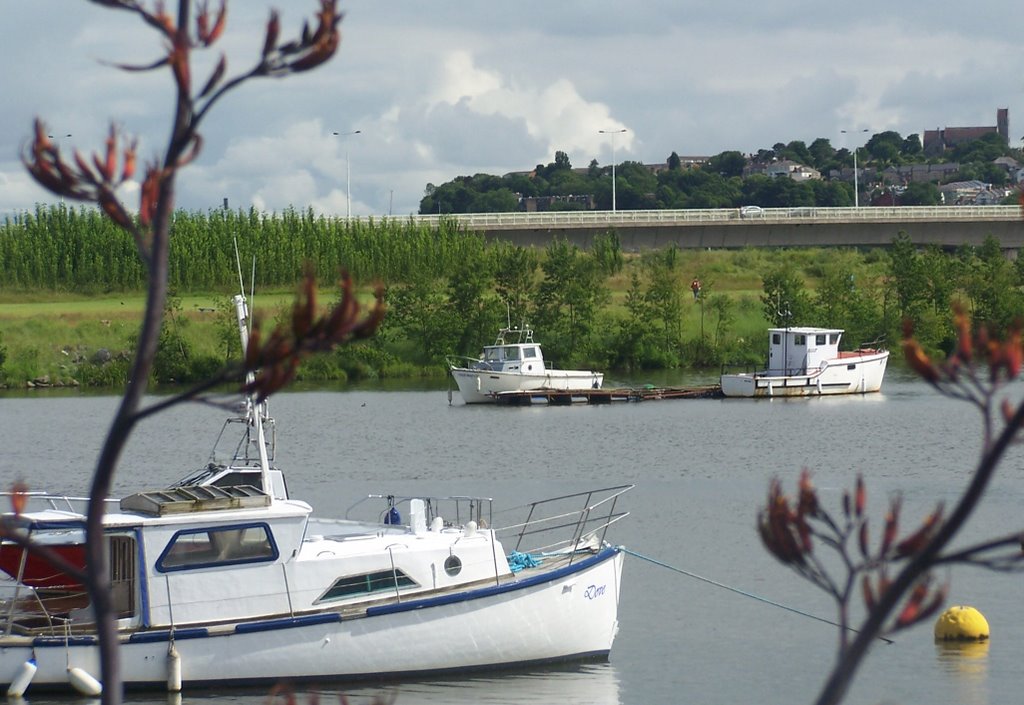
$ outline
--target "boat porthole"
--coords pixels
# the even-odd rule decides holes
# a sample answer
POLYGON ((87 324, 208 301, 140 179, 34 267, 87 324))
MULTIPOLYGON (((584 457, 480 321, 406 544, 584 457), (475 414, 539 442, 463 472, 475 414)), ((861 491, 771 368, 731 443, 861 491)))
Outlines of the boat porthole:
POLYGON ((444 571, 450 576, 454 577, 460 573, 462 568, 462 561, 457 556, 451 555, 444 561, 444 571))

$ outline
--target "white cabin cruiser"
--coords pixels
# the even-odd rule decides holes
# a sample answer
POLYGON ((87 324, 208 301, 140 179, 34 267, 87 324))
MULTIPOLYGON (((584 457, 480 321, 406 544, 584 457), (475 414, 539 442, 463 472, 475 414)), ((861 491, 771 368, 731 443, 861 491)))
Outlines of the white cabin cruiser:
MULTIPOLYGON (((483 670, 608 657, 616 632, 623 550, 604 541, 609 526, 628 514, 616 506, 627 485, 575 494, 522 506, 523 519, 495 529, 491 498, 373 495, 356 503, 342 519, 316 518, 309 504, 289 496, 283 472, 274 465, 273 423, 265 405, 248 400, 242 415, 225 423, 241 428, 243 438, 230 453, 170 486, 109 501, 104 520, 122 672, 126 687, 167 688, 322 680, 348 681, 483 670)), ((72 689, 94 696, 100 688, 97 628, 81 583, 10 539, 0 544, 0 606, 0 686, 14 697, 35 690, 72 689)), ((22 511, 3 515, 19 536, 56 549, 73 565, 82 567, 86 499, 28 492, 22 511)), ((244 298, 236 297, 240 322, 246 319, 244 298)))
POLYGON ((450 371, 458 386, 460 394, 465 403, 494 403, 497 395, 506 392, 519 392, 539 390, 565 390, 600 389, 603 383, 603 373, 593 371, 557 369, 546 364, 539 343, 534 342, 532 329, 527 326, 520 328, 507 327, 500 331, 493 345, 484 346, 479 359, 454 357, 448 359, 450 371))
POLYGON ((720 379, 722 394, 727 397, 811 396, 879 392, 881 387, 890 351, 871 347, 861 347, 853 351, 839 351, 843 329, 797 327, 769 329, 769 347, 768 364, 766 370, 750 373, 722 374, 720 379))

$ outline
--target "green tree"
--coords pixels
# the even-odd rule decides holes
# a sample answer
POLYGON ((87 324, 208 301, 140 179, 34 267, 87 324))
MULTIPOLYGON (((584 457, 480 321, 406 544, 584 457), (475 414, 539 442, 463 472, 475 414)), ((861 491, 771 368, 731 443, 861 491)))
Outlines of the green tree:
POLYGON ((830 140, 826 138, 816 138, 808 148, 811 158, 810 165, 823 172, 835 159, 836 150, 831 144, 830 140))
POLYGON ((984 135, 974 140, 957 145, 951 150, 948 156, 951 161, 956 161, 962 164, 976 162, 990 162, 999 157, 1007 155, 1010 151, 1006 142, 996 131, 984 135))
POLYGON ((616 168, 617 187, 617 208, 627 210, 653 209, 656 205, 655 198, 658 181, 655 174, 640 162, 626 161, 616 168))
POLYGON ((624 264, 624 259, 618 234, 614 229, 594 237, 592 245, 592 255, 600 270, 606 276, 613 276, 622 271, 624 264))
POLYGON ((922 144, 919 135, 915 133, 907 136, 901 145, 900 150, 900 154, 905 160, 910 161, 919 158, 923 152, 922 144))
POLYGON ((474 354, 493 337, 496 331, 503 326, 506 312, 492 293, 495 287, 493 266, 490 258, 466 258, 458 263, 448 280, 448 305, 443 309, 449 322, 441 330, 451 330, 458 339, 453 348, 463 355, 474 354))
POLYGON ((1012 266, 1003 254, 1000 242, 995 238, 989 235, 978 249, 976 255, 970 262, 965 287, 973 312, 972 318, 979 323, 987 325, 990 330, 999 331, 1006 330, 1014 320, 1024 315, 1020 293, 1016 286, 1016 274, 1012 266))
POLYGON ((896 294, 897 312, 899 318, 918 319, 923 308, 928 300, 927 293, 929 288, 916 247, 908 235, 902 230, 893 241, 888 251, 890 261, 889 268, 891 282, 896 294))
POLYGON ((717 155, 711 157, 708 162, 707 170, 724 177, 738 177, 742 176, 747 160, 741 152, 733 150, 721 152, 717 155))
POLYGON ((500 188, 475 195, 469 203, 467 212, 486 213, 492 213, 513 212, 519 209, 519 200, 518 196, 507 188, 500 188))
POLYGON ((789 143, 781 150, 777 150, 777 154, 780 159, 788 159, 802 164, 809 165, 814 161, 811 153, 805 143, 799 140, 794 140, 789 143))
POLYGON ((879 340, 886 336, 881 310, 876 301, 877 296, 874 287, 858 265, 858 258, 846 253, 830 261, 823 269, 822 276, 814 295, 815 309, 820 312, 820 322, 822 326, 845 329, 844 341, 848 347, 879 340))
POLYGON ((495 261, 495 290, 498 296, 507 306, 507 316, 510 323, 517 324, 526 320, 535 287, 535 279, 539 264, 539 258, 533 250, 506 244, 497 245, 494 253, 495 261))
POLYGON ((873 135, 863 147, 873 161, 886 163, 895 163, 899 161, 900 151, 903 145, 903 139, 898 132, 892 131, 887 131, 873 135))
POLYGON ((595 260, 561 238, 555 238, 546 249, 541 268, 545 276, 537 290, 535 311, 538 331, 543 333, 546 348, 555 352, 558 359, 573 360, 584 350, 590 339, 599 309, 606 303, 610 295, 604 285, 600 268, 595 260))
POLYGON ((462 322, 453 315, 443 285, 431 275, 424 273, 413 277, 409 282, 391 287, 387 291, 388 317, 382 331, 387 337, 406 341, 408 355, 419 364, 435 364, 443 361, 446 355, 457 349, 460 341, 466 330, 462 322))
POLYGON ((762 310, 766 319, 773 327, 812 326, 817 323, 811 298, 807 291, 804 279, 791 263, 786 262, 776 269, 763 276, 763 292, 761 296, 762 310))
MULTIPOLYGON (((191 379, 189 363, 192 353, 191 346, 183 334, 190 322, 182 314, 181 299, 170 291, 165 304, 164 318, 167 323, 161 328, 156 354, 154 358, 152 374, 154 381, 158 383, 181 383, 195 381, 191 379)), ((134 340, 133 345, 138 343, 134 340)))
POLYGON ((904 191, 900 194, 899 198, 901 205, 938 205, 941 200, 940 194, 936 185, 931 182, 913 182, 908 184, 904 191))
POLYGON ((627 370, 642 369, 659 363, 650 306, 644 294, 640 272, 635 270, 630 273, 630 280, 624 303, 627 315, 617 320, 617 329, 609 361, 614 368, 627 370))
POLYGON ((654 324, 660 333, 658 344, 662 359, 673 363, 665 366, 677 366, 682 338, 682 323, 685 285, 678 267, 678 249, 673 245, 660 252, 655 253, 644 260, 647 277, 649 283, 645 295, 650 323, 654 324))

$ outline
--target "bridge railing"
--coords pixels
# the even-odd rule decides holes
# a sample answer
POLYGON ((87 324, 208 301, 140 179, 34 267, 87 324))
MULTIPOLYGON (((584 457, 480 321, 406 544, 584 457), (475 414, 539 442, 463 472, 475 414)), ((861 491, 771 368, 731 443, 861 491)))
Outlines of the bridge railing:
POLYGON ((801 221, 811 223, 848 222, 969 221, 1010 221, 1024 218, 1024 208, 1014 205, 994 205, 990 206, 907 206, 885 207, 821 207, 659 210, 567 211, 413 215, 406 217, 418 225, 435 226, 442 220, 454 221, 470 230, 592 228, 693 225, 730 222, 740 225, 746 223, 783 222, 801 221))

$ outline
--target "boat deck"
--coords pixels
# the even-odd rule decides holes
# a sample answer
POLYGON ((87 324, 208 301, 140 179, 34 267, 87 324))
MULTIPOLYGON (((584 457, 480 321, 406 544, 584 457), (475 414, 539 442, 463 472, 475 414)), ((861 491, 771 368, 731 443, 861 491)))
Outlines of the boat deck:
POLYGON ((662 388, 656 387, 601 389, 558 390, 548 389, 501 392, 493 396, 498 404, 512 406, 526 406, 536 404, 561 405, 582 404, 598 405, 616 402, 635 402, 665 399, 706 399, 723 397, 720 385, 680 388, 674 387, 662 388))

